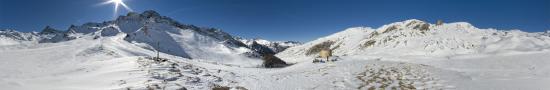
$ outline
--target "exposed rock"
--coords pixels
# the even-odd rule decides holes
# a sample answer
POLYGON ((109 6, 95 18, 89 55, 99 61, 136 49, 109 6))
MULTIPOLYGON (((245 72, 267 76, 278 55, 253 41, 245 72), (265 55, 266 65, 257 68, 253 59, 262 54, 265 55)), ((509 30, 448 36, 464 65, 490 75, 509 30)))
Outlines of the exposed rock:
POLYGON ((50 27, 51 26, 47 26, 38 34, 54 34, 63 33, 63 31, 60 31, 50 27))
POLYGON ((430 25, 426 23, 422 24, 421 24, 414 27, 413 29, 417 29, 421 31, 425 31, 429 30, 430 25))
POLYGON ((332 45, 336 42, 332 41, 328 41, 315 45, 308 50, 306 54, 306 55, 310 55, 319 53, 321 50, 326 49, 330 49, 331 45, 332 45))
POLYGON ((263 66, 267 68, 272 68, 283 67, 288 66, 288 64, 279 58, 275 56, 272 54, 266 54, 268 55, 263 55, 263 59, 262 57, 263 61, 264 59, 263 66))
POLYGON ((268 47, 260 44, 259 44, 255 41, 253 41, 251 45, 250 44, 249 48, 257 52, 261 55, 270 55, 277 54, 268 47))
POLYGON ((247 45, 249 46, 247 47, 254 47, 254 45, 258 44, 266 47, 275 53, 275 54, 283 51, 287 49, 288 48, 299 45, 301 45, 301 43, 296 41, 271 41, 260 39, 243 39, 239 37, 236 37, 236 39, 247 45))
POLYGON ((368 41, 363 44, 363 46, 364 48, 373 46, 376 42, 377 41, 371 40, 368 41))
POLYGON ((245 88, 240 86, 238 86, 234 89, 241 90, 249 90, 245 88))
POLYGON ((381 33, 385 33, 395 30, 397 30, 397 26, 393 26, 389 27, 383 32, 381 33))
POLYGON ((230 90, 230 87, 222 86, 218 87, 215 87, 211 89, 213 90, 230 90))

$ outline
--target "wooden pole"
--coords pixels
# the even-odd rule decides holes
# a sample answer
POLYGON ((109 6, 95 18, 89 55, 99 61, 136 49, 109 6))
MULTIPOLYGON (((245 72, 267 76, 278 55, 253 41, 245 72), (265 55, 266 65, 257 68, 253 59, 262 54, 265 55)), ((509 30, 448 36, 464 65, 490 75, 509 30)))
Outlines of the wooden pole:
POLYGON ((159 54, 160 50, 159 52, 160 48, 160 42, 157 42, 157 49, 158 47, 157 54, 157 59, 160 59, 159 54))

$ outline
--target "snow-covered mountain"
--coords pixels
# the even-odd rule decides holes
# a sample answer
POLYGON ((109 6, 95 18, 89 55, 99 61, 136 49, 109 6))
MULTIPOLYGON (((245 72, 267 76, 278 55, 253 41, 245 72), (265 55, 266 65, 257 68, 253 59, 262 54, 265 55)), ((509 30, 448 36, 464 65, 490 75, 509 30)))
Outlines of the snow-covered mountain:
POLYGON ((27 43, 38 43, 34 41, 36 41, 40 39, 41 38, 37 36, 37 33, 33 32, 29 33, 19 32, 20 31, 11 30, 5 29, 7 30, 0 30, 0 46, 7 45, 15 45, 27 43))
POLYGON ((366 56, 379 55, 412 56, 428 56, 447 57, 456 55, 473 54, 490 54, 535 51, 541 51, 550 49, 550 38, 538 33, 530 33, 517 30, 508 30, 482 29, 477 28, 470 24, 465 22, 446 23, 441 25, 437 25, 414 19, 388 24, 375 29, 368 27, 359 27, 349 28, 345 30, 307 43, 299 46, 292 47, 276 55, 289 62, 302 62, 297 60, 316 57, 321 49, 327 48, 333 50, 333 54, 337 56, 353 56, 362 55, 366 56))
POLYGON ((541 35, 550 36, 550 30, 545 31, 547 32, 541 32, 541 35))
POLYGON ((141 13, 130 13, 115 20, 98 23, 88 23, 81 25, 73 25, 67 30, 60 30, 48 27, 40 32, 23 33, 12 30, 0 30, 0 88, 10 90, 33 90, 37 89, 56 90, 192 90, 232 89, 241 90, 319 90, 388 89, 411 90, 417 89, 438 90, 471 90, 516 89, 538 90, 549 88, 550 78, 550 61, 548 57, 550 53, 550 32, 529 33, 516 30, 505 31, 490 29, 478 29, 467 23, 461 22, 436 25, 417 20, 410 20, 389 24, 376 29, 365 27, 356 27, 304 44, 293 42, 274 42, 258 39, 248 40, 234 37, 218 29, 200 27, 179 23, 167 17, 161 16, 152 10, 141 13), (279 52, 278 57, 295 64, 281 68, 258 68, 262 60, 249 57, 279 52), (340 56, 339 61, 323 63, 296 63, 309 61, 316 56, 320 49, 334 49, 334 55, 340 56), (158 49, 163 60, 153 59, 158 49))
MULTIPOLYGON (((4 31, 0 32, 4 34, 1 41, 6 45, 15 44, 18 42, 29 41, 43 43, 54 43, 72 40, 85 37, 92 37, 96 39, 104 37, 111 37, 121 34, 125 34, 124 40, 139 46, 153 51, 157 51, 186 58, 192 58, 234 63, 241 63, 241 61, 227 61, 230 60, 254 60, 248 56, 251 54, 257 54, 258 52, 251 50, 248 46, 229 34, 218 29, 213 28, 199 27, 192 25, 182 24, 168 17, 162 16, 154 11, 150 10, 142 13, 129 13, 125 16, 119 16, 116 20, 99 23, 90 22, 79 26, 75 25, 72 25, 65 31, 54 29, 48 26, 39 33, 23 33, 15 31, 4 31)), ((257 60, 253 62, 261 62, 257 60)))
POLYGON ((233 36, 218 29, 201 27, 179 23, 154 11, 146 11, 142 13, 130 13, 125 16, 121 16, 115 20, 98 23, 88 23, 81 25, 71 25, 68 30, 60 30, 49 27, 44 28, 41 32, 32 32, 28 33, 11 30, 0 30, 0 37, 0 71, 0 86, 9 89, 53 89, 57 90, 116 89, 146 89, 157 88, 159 84, 171 83, 170 87, 162 87, 170 89, 182 89, 180 88, 207 90, 219 85, 228 86, 235 85, 233 80, 226 79, 220 77, 233 77, 234 73, 223 70, 208 70, 202 66, 196 66, 201 64, 249 68, 261 66, 262 60, 256 57, 251 58, 247 55, 259 53, 251 49, 245 44, 237 40, 233 36), (160 57, 170 60, 162 63, 146 58, 157 55, 155 51, 160 51, 160 57), (55 82, 50 81, 55 78, 55 82))
POLYGON ((236 58, 240 58, 241 54, 251 51, 244 44, 236 40, 230 35, 220 30, 213 28, 206 28, 182 24, 167 17, 161 15, 154 11, 146 11, 140 14, 136 13, 130 13, 125 16, 122 16, 113 21, 108 21, 101 23, 87 23, 81 26, 71 26, 67 32, 69 38, 77 38, 81 35, 93 35, 97 37, 102 37, 113 36, 122 33, 127 34, 124 40, 134 43, 143 43, 143 48, 150 48, 161 52, 183 57, 188 58, 193 58, 213 60, 219 60, 230 57, 236 58))
POLYGON ((266 50, 261 50, 267 52, 265 53, 275 54, 283 51, 287 49, 288 48, 295 46, 301 45, 302 43, 295 41, 270 41, 262 39, 238 39, 242 42, 248 46, 252 48, 261 49, 266 49, 266 50), (268 48, 270 50, 267 50, 268 48))

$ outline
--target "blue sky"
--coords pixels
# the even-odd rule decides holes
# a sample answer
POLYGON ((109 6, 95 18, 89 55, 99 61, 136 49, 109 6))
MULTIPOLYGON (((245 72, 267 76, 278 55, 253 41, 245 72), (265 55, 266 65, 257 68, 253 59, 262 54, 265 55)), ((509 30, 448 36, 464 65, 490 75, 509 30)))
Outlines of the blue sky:
MULTIPOLYGON (((234 35, 250 38, 261 38, 271 40, 287 40, 308 41, 337 32, 349 27, 363 26, 376 27, 393 22, 401 21, 409 19, 418 19, 434 23, 438 18, 448 22, 467 21, 480 28, 513 29, 519 29, 530 32, 537 32, 550 30, 550 0, 125 0, 126 4, 130 6, 134 11, 139 12, 147 10, 156 10, 162 15, 171 17, 183 23, 207 27, 219 28, 234 35)), ((71 24, 78 25, 88 22, 100 22, 113 19, 113 5, 97 5, 106 0, 0 0, 0 28, 9 29, 15 29, 21 31, 39 31, 48 25, 58 29, 66 30, 71 24)), ((119 15, 124 15, 127 11, 120 9, 119 15)))

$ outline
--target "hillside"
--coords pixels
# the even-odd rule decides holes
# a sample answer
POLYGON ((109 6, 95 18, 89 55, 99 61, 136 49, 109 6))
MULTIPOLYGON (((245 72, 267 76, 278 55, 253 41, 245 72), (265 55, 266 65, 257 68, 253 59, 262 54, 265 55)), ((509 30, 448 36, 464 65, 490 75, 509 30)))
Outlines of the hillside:
POLYGON ((36 89, 55 90, 203 90, 222 89, 245 90, 363 90, 375 89, 394 90, 412 90, 416 89, 439 90, 465 90, 518 89, 537 90, 549 88, 550 76, 549 56, 550 40, 549 32, 525 32, 518 30, 479 29, 465 22, 447 23, 436 25, 414 19, 389 24, 378 28, 362 27, 354 27, 304 44, 286 41, 270 41, 259 39, 247 39, 237 38, 219 29, 200 27, 180 23, 151 11, 140 13, 130 13, 115 20, 98 23, 89 23, 71 26, 68 30, 60 30, 49 27, 40 32, 20 32, 12 30, 0 30, 0 88, 10 90, 32 90, 36 89), (291 65, 274 69, 262 67, 261 55, 277 53, 277 56, 291 65), (322 63, 311 63, 322 49, 332 49, 337 61, 322 63), (153 57, 157 55, 158 50, 161 60, 153 57))
POLYGON ((317 53, 323 48, 327 48, 332 49, 335 55, 340 56, 377 56, 381 55, 400 56, 423 56, 446 57, 450 57, 458 55, 479 54, 499 54, 519 52, 545 51, 550 49, 550 38, 542 33, 530 33, 517 30, 507 30, 481 29, 477 28, 470 24, 465 22, 445 23, 441 25, 437 25, 418 20, 413 19, 400 22, 392 23, 375 29, 368 27, 359 27, 349 28, 345 30, 304 44, 300 46, 293 47, 277 55, 288 62, 303 62, 298 59, 310 59, 317 57, 317 53))

